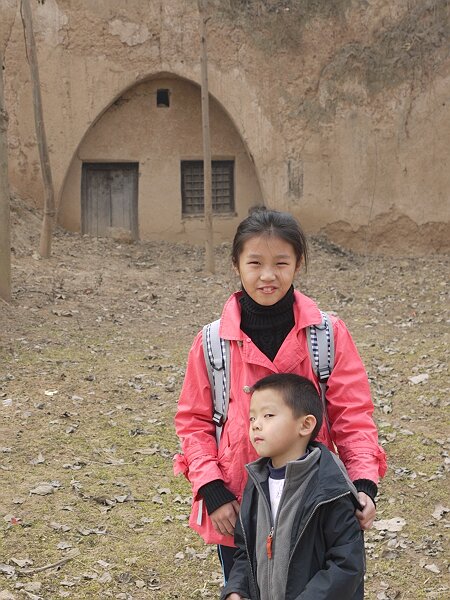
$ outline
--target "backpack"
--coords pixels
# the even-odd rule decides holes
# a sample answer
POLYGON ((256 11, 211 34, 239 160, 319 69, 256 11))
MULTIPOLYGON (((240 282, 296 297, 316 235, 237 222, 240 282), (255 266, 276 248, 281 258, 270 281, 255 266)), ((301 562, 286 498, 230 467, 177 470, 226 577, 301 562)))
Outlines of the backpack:
MULTIPOLYGON (((227 418, 230 384, 230 341, 219 337, 220 318, 204 326, 202 332, 203 350, 212 394, 213 408, 213 421, 216 426, 216 434, 217 446, 219 443, 223 426, 227 418)), ((333 329, 329 315, 321 310, 322 322, 318 325, 312 325, 306 328, 307 341, 312 365, 320 387, 325 422, 331 438, 331 428, 328 417, 326 402, 326 392, 327 382, 334 366, 334 338, 333 329)))

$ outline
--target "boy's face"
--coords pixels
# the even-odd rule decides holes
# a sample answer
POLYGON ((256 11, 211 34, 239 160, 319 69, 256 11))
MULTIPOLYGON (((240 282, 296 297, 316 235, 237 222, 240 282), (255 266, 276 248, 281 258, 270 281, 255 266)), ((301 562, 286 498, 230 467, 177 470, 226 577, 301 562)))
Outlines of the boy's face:
POLYGON ((250 406, 250 424, 249 433, 251 442, 258 454, 263 457, 270 457, 275 468, 283 467, 287 462, 295 460, 305 453, 311 431, 306 425, 306 421, 311 418, 311 415, 296 418, 278 391, 269 388, 255 391, 252 396, 250 406))

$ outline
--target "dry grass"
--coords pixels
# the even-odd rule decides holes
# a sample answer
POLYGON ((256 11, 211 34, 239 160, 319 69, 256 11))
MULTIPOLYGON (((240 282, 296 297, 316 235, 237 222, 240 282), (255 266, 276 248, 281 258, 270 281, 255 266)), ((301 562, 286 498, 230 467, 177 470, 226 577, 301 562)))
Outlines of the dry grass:
MULTIPOLYGON (((150 243, 119 247, 112 241, 92 240, 58 232, 50 261, 37 261, 18 242, 13 267, 14 301, 1 307, 0 444, 0 564, 0 591, 8 589, 15 598, 59 598, 178 599, 218 597, 220 575, 214 549, 208 548, 187 527, 190 489, 184 479, 172 477, 172 457, 178 447, 172 424, 189 344, 200 325, 216 316, 231 287, 227 247, 217 249, 217 275, 202 273, 202 251, 188 246, 150 243), (24 575, 21 570, 49 565, 61 560, 73 548, 81 553, 60 568, 24 575), (52 482, 54 493, 42 496, 30 492, 41 482, 52 482)), ((350 255, 317 240, 313 245, 310 273, 298 285, 318 300, 321 308, 337 310, 350 327, 369 371, 381 437, 388 452, 390 468, 377 505, 380 520, 401 516, 407 521, 401 532, 371 531, 367 536, 367 598, 442 599, 448 597, 448 519, 434 512, 437 505, 448 506, 448 354, 444 315, 448 274, 448 258, 408 259, 366 258, 350 255), (414 386, 407 378, 424 372, 430 379, 414 386)))

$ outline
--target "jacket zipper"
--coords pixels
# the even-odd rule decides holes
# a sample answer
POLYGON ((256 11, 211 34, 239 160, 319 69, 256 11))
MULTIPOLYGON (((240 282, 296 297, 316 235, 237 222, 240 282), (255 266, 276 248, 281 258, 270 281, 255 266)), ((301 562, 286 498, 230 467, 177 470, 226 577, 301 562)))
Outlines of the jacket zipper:
POLYGON ((313 510, 308 518, 293 547, 289 557, 289 566, 293 555, 309 523, 319 507, 325 504, 333 502, 343 497, 351 494, 353 492, 349 491, 332 498, 323 501, 315 505, 313 510))
POLYGON ((269 560, 272 559, 272 543, 274 531, 274 527, 272 526, 266 540, 266 546, 267 556, 269 560))
MULTIPOLYGON (((270 504, 263 492, 261 492, 263 496, 268 512, 269 518, 272 524, 268 535, 266 539, 266 549, 268 561, 267 562, 268 592, 270 598, 272 598, 272 584, 273 566, 272 562, 273 554, 273 550, 272 548, 275 529, 276 520, 274 520, 270 504)), ((283 493, 280 499, 280 507, 283 496, 283 493)))

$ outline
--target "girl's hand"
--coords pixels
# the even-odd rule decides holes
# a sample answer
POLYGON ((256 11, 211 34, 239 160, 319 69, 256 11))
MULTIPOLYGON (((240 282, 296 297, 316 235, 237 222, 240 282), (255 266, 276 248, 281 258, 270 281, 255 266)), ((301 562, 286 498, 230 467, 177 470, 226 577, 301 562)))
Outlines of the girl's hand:
POLYGON ((215 530, 222 535, 226 535, 233 536, 237 517, 239 510, 239 503, 235 500, 221 506, 213 512, 210 516, 212 522, 215 530))
POLYGON ((363 510, 356 510, 356 516, 358 519, 362 530, 367 530, 371 528, 375 519, 376 513, 376 508, 374 503, 370 497, 363 492, 358 492, 358 498, 360 503, 363 507, 363 510))

